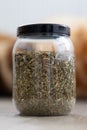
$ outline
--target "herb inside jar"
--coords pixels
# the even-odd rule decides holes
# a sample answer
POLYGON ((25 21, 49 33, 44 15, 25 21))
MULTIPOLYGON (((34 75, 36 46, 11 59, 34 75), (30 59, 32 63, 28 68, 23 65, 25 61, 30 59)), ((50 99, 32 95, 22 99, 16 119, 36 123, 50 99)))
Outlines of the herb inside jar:
POLYGON ((19 109, 22 114, 27 115, 61 115, 69 113, 69 112, 74 104, 75 102, 75 70, 74 57, 72 56, 69 57, 69 55, 64 57, 65 56, 57 53, 58 52, 46 51, 34 51, 18 50, 15 55, 15 62, 14 71, 15 75, 14 86, 14 97, 17 108, 19 109))

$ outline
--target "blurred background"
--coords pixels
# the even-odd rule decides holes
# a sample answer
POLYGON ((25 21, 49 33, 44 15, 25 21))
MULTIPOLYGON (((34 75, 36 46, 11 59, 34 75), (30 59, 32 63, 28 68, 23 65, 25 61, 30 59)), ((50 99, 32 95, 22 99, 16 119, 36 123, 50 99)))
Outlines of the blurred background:
POLYGON ((24 24, 28 24, 33 23, 40 22, 45 19, 48 19, 55 16, 64 17, 66 16, 75 17, 78 19, 77 17, 84 18, 82 17, 86 18, 87 14, 87 1, 85 0, 35 0, 6 0, 0 0, 0 17, 1 15, 0 22, 0 30, 5 31, 8 33, 16 35, 16 30, 17 26, 24 24))
POLYGON ((87 99, 87 0, 35 0, 6 0, 0 0, 0 96, 11 96, 12 94, 12 49, 16 40, 16 35, 17 27, 21 25, 35 23, 40 23, 44 22, 51 23, 59 23, 69 25, 71 28, 71 38, 73 42, 74 48, 75 46, 76 64, 76 76, 77 98, 87 99))

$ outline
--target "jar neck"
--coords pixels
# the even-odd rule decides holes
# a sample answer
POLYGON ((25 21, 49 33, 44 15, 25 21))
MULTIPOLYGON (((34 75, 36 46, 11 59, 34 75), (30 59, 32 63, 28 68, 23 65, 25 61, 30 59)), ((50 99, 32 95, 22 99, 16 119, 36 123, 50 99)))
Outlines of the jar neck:
POLYGON ((49 34, 45 33, 47 34, 30 34, 32 35, 28 34, 30 35, 27 34, 19 35, 18 38, 25 38, 38 39, 49 39, 58 38, 62 36, 66 37, 70 37, 68 35, 62 34, 63 35, 57 34, 49 34))

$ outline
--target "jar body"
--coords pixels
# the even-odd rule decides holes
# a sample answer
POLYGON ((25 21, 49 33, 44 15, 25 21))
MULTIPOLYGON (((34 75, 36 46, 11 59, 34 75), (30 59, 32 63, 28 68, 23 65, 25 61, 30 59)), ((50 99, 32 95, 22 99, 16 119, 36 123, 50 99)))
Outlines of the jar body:
POLYGON ((75 71, 75 62, 74 51, 73 46, 68 36, 59 36, 57 37, 51 37, 29 38, 31 37, 19 38, 16 42, 13 51, 13 98, 16 106, 19 112, 24 115, 64 115, 69 113, 72 109, 75 103, 76 94, 75 89, 76 91, 75 71))

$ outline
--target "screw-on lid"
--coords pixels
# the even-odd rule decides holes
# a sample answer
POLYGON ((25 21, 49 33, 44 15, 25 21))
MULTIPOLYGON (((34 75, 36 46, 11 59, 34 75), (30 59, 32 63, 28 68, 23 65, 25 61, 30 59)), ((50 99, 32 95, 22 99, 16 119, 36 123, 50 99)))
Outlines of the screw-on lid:
POLYGON ((34 24, 26 25, 18 27, 17 32, 17 36, 29 36, 41 34, 44 35, 48 34, 55 35, 66 35, 70 36, 70 28, 67 26, 60 24, 50 24, 46 23, 48 24, 44 23, 46 24, 34 24))

